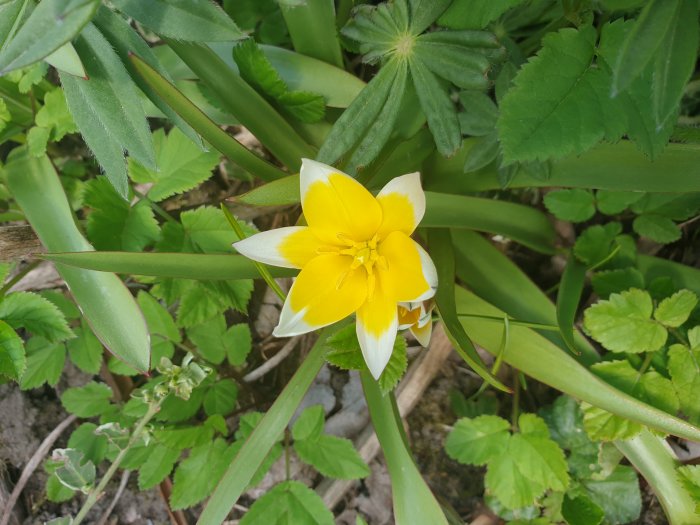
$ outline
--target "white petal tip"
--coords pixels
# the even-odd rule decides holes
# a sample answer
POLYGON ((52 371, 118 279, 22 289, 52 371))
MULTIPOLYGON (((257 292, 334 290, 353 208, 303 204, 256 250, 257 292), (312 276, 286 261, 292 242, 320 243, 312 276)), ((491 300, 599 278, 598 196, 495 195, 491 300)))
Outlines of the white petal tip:
POLYGON ((359 322, 356 329, 363 356, 370 372, 377 381, 388 364, 392 354, 398 326, 398 321, 395 319, 390 328, 380 335, 376 336, 369 334, 359 322))

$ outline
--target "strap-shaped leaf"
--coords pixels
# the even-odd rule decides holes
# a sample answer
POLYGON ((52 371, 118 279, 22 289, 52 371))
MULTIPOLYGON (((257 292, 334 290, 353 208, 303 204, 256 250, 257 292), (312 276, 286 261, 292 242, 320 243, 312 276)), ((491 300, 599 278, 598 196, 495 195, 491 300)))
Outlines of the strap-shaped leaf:
MULTIPOLYGON (((0 76, 12 70, 25 67, 46 57, 74 38, 91 19, 99 5, 99 0, 45 0, 40 2, 14 36, 0 51, 0 76)), ((1 10, 0 14, 5 15, 1 10)))
POLYGON ((571 351, 578 353, 574 338, 574 325, 576 313, 583 289, 586 271, 586 266, 575 258, 572 253, 569 258, 561 280, 557 297, 557 303, 556 307, 557 315, 557 320, 561 333, 562 337, 571 351))
POLYGON ((86 142, 95 155, 118 192, 125 197, 127 192, 126 163, 123 156, 125 150, 142 164, 155 170, 155 155, 149 127, 135 86, 121 61, 110 44, 94 25, 88 24, 74 44, 82 60, 89 78, 85 80, 61 73, 61 79, 70 111, 86 142))
POLYGON ((126 15, 133 18, 158 34, 187 41, 224 41, 235 40, 245 36, 228 15, 216 4, 209 0, 150 0, 146 2, 139 0, 113 0, 113 4, 126 15))
POLYGON ((82 78, 86 78, 87 74, 81 60, 72 44, 69 42, 60 47, 55 51, 43 59, 49 64, 60 71, 82 78))

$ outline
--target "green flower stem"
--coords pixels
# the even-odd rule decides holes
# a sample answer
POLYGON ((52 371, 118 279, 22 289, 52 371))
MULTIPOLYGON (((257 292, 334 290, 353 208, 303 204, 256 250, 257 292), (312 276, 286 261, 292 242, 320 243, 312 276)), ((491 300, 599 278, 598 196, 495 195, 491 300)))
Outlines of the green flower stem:
POLYGON ((695 512, 695 503, 690 495, 678 480, 676 469, 679 464, 672 451, 664 439, 654 435, 647 429, 631 440, 613 442, 616 446, 642 475, 652 488, 662 505, 671 525, 688 525, 700 523, 700 519, 695 512))
POLYGON ((393 392, 383 395, 377 383, 367 371, 362 371, 360 375, 372 422, 387 463, 387 467, 391 478, 395 521, 397 525, 447 525, 447 521, 439 504, 420 474, 410 453, 393 392))
POLYGON ((271 449, 278 440, 324 363, 326 350, 325 343, 326 339, 350 321, 344 321, 323 330, 313 347, 282 392, 255 428, 221 479, 197 523, 201 525, 218 525, 222 523, 250 482, 271 449))
POLYGON ((128 452, 140 438, 146 426, 159 410, 162 403, 165 397, 155 402, 150 404, 146 414, 139 421, 132 434, 125 448, 121 449, 119 453, 97 486, 89 494, 77 515, 70 524, 72 525, 79 525, 97 501, 102 494, 105 488, 116 472, 124 458, 128 452))
POLYGON ((294 172, 299 170, 302 157, 315 158, 315 152, 271 105, 218 57, 214 51, 200 44, 183 42, 166 38, 167 43, 194 73, 199 77, 201 81, 215 92, 226 108, 230 112, 266 147, 281 161, 294 172))

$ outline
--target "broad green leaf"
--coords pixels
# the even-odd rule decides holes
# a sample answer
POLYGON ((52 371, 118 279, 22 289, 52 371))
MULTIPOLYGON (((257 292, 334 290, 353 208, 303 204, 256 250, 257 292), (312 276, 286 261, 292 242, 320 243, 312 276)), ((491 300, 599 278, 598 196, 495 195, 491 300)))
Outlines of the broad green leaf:
POLYGON ((677 241, 681 236, 681 231, 675 223, 669 218, 653 214, 644 214, 635 218, 633 225, 634 231, 641 236, 646 237, 656 242, 665 244, 677 241))
POLYGON ((7 377, 18 381, 26 369, 26 359, 24 345, 22 340, 8 323, 4 321, 0 320, 0 380, 7 377))
POLYGON ((86 78, 87 74, 83 65, 74 47, 70 42, 66 42, 54 52, 44 58, 47 63, 60 71, 82 78, 86 78))
POLYGON ((671 377, 672 383, 680 403, 680 408, 689 418, 691 422, 698 423, 700 420, 700 407, 697 402, 700 397, 700 347, 695 346, 691 349, 683 345, 675 344, 669 348, 668 355, 668 371, 671 377))
POLYGON ((66 353, 65 345, 61 343, 51 343, 40 337, 33 337, 25 344, 26 354, 26 368, 20 380, 20 389, 25 390, 32 389, 47 383, 52 386, 56 385, 59 379, 64 366, 66 353))
POLYGON ((85 141, 96 156, 116 190, 125 198, 127 193, 126 163, 124 159, 124 151, 146 166, 155 167, 155 158, 152 141, 136 87, 118 56, 107 40, 94 25, 88 24, 74 44, 84 63, 89 79, 85 80, 65 74, 60 75, 69 108, 85 141))
POLYGON ((52 454, 52 460, 63 464, 54 472, 56 476, 61 483, 72 490, 79 490, 87 494, 94 483, 96 475, 95 465, 90 461, 85 460, 84 455, 81 451, 73 449, 55 449, 52 454))
POLYGON ((573 249, 574 253, 578 259, 585 263, 590 267, 600 263, 608 257, 613 249, 615 238, 621 233, 622 229, 619 223, 614 222, 603 225, 595 225, 586 229, 577 239, 573 249))
POLYGON ((76 387, 67 389, 61 397, 61 401, 65 409, 69 412, 83 418, 93 417, 100 415, 108 409, 110 405, 110 400, 113 395, 111 388, 103 383, 91 382, 82 387, 76 387))
POLYGON ((200 386, 199 388, 195 388, 190 395, 189 399, 183 399, 176 396, 169 396, 162 404, 160 412, 156 415, 156 419, 163 421, 174 422, 180 422, 185 421, 193 417, 200 409, 203 399, 205 391, 204 387, 200 386))
POLYGON ((229 379, 223 379, 210 386, 207 390, 203 400, 203 406, 206 414, 210 416, 217 414, 225 416, 234 410, 238 394, 238 388, 233 380, 229 379))
POLYGON ((223 315, 218 315, 200 324, 197 324, 187 329, 188 338, 196 345, 203 358, 215 364, 220 364, 225 358, 231 347, 231 339, 228 335, 227 331, 226 322, 223 315))
POLYGON ((667 45, 666 39, 671 27, 677 19, 677 14, 681 5, 681 0, 652 0, 645 5, 630 32, 621 43, 620 50, 616 60, 612 63, 614 71, 612 90, 613 97, 627 88, 642 72, 653 59, 662 46, 667 45))
POLYGON ((83 423, 76 429, 72 433, 68 441, 67 447, 80 450, 84 455, 86 459, 97 465, 103 460, 107 452, 109 442, 106 436, 94 434, 97 427, 94 423, 83 423))
MULTIPOLYGON (((163 229, 163 237, 156 247, 160 251, 183 252, 233 253, 232 243, 239 240, 223 213, 220 209, 209 206, 203 206, 192 210, 185 211, 180 215, 181 225, 168 222, 163 229)), ((248 225, 239 221, 244 232, 248 235, 252 235, 256 231, 248 225)))
POLYGON ((643 276, 640 271, 634 267, 620 269, 595 272, 591 279, 594 291, 601 299, 607 299, 611 293, 620 293, 631 288, 645 289, 645 281, 643 276))
POLYGON ((537 498, 543 494, 547 487, 527 477, 520 466, 516 463, 514 454, 507 452, 495 457, 489 464, 484 482, 487 490, 491 493, 505 506, 510 509, 515 509, 534 504, 537 498))
MULTIPOLYGON (((521 432, 511 436, 507 452, 512 455, 519 471, 529 480, 535 484, 556 490, 565 490, 569 483, 566 459, 562 450, 549 436, 543 423, 539 420, 544 426, 545 435, 525 431, 524 425, 520 422, 521 432)), ((522 414, 519 419, 528 418, 538 418, 532 414, 522 414)))
POLYGON ((545 205, 549 211, 559 219, 574 222, 582 222, 591 218, 595 213, 595 204, 592 192, 581 189, 567 189, 563 190, 557 190, 547 193, 544 198, 545 205))
POLYGON ((219 163, 219 154, 211 151, 205 153, 181 131, 177 128, 173 128, 166 137, 164 129, 160 128, 153 133, 153 139, 156 158, 157 171, 146 168, 134 159, 129 158, 129 176, 136 183, 154 183, 148 192, 149 199, 158 202, 172 196, 192 189, 211 177, 213 168, 219 163))
POLYGON ((245 361, 252 348, 252 336, 249 324, 241 323, 230 326, 226 333, 226 337, 229 343, 227 350, 227 358, 230 365, 237 366, 241 366, 245 361))
POLYGON ((636 422, 618 416, 600 408, 586 404, 583 406, 584 422, 584 427, 589 437, 593 440, 602 441, 610 441, 631 439, 636 436, 643 430, 643 426, 636 422))
POLYGON ((613 215, 621 213, 631 205, 638 201, 644 196, 643 192, 620 191, 602 190, 598 190, 596 193, 596 203, 600 212, 609 215, 613 215))
POLYGON ((700 514, 700 466, 696 465, 688 465, 686 466, 681 466, 677 468, 678 478, 683 486, 691 495, 696 503, 695 512, 700 514))
POLYGON ((144 291, 139 291, 137 297, 137 301, 146 319, 149 331, 153 335, 159 335, 164 337, 168 340, 178 343, 182 340, 181 334, 168 310, 150 294, 144 291))
POLYGON ((615 352, 637 353, 658 350, 666 343, 667 333, 666 329, 651 318, 653 306, 651 298, 648 292, 637 289, 632 289, 618 294, 612 294, 608 300, 600 301, 587 309, 584 315, 584 326, 587 331, 608 350, 615 352))
POLYGON ((337 479, 357 479, 366 477, 370 474, 370 470, 353 446, 351 440, 329 435, 321 435, 314 439, 312 438, 294 441, 294 449, 301 460, 311 465, 323 475, 329 477, 337 479))
POLYGON ((81 326, 73 329, 76 337, 67 342, 67 347, 71 361, 80 369, 85 372, 91 374, 97 374, 103 362, 103 348, 102 344, 85 321, 82 321, 81 326))
POLYGON ((0 301, 0 319, 15 329, 23 328, 34 334, 42 337, 51 342, 60 342, 75 336, 69 327, 61 311, 52 303, 46 299, 34 293, 28 292, 17 292, 8 295, 0 301))
POLYGON ((153 0, 147 4, 137 0, 114 0, 113 5, 124 13, 160 35, 181 39, 187 41, 221 41, 236 40, 242 38, 243 34, 230 17, 216 4, 208 0, 153 0))
POLYGON ((322 405, 314 405, 307 408, 299 415, 292 428, 292 436, 295 441, 302 440, 307 440, 316 441, 322 434, 325 421, 325 417, 324 410, 322 405))
POLYGON ((176 462, 180 458, 181 451, 157 444, 150 453, 148 458, 139 470, 138 484, 140 490, 147 490, 155 486, 165 479, 171 472, 176 462))
POLYGON ((279 524, 330 525, 334 524, 333 514, 328 510, 320 497, 314 491, 298 481, 287 481, 277 485, 256 501, 240 521, 241 525, 258 525, 279 524))
POLYGON ((200 283, 188 282, 180 299, 176 320, 178 326, 188 328, 204 322, 232 308, 244 313, 247 311, 247 305, 253 290, 252 280, 242 280, 240 281, 205 281, 200 283))
POLYGON ((97 250, 107 250, 140 252, 146 247, 153 244, 160 237, 160 229, 150 206, 147 201, 139 201, 133 206, 127 201, 122 198, 106 177, 99 177, 88 182, 84 188, 84 202, 86 206, 92 209, 88 216, 87 227, 88 237, 97 250))
POLYGON ((233 457, 234 450, 224 440, 219 438, 210 443, 205 444, 191 450, 189 457, 181 462, 178 466, 173 477, 173 489, 170 499, 170 503, 173 510, 177 510, 189 507, 203 500, 214 490, 233 457))
POLYGON ((461 147, 461 135, 459 123, 454 105, 447 92, 440 84, 435 76, 428 68, 422 59, 413 56, 409 61, 411 75, 416 92, 420 101, 421 107, 427 118, 429 127, 439 152, 444 156, 451 156, 461 147))
POLYGON ((563 501, 561 511, 563 517, 568 525, 600 525, 605 517, 603 509, 585 495, 579 495, 573 498, 566 494, 563 501))
POLYGON ((46 57, 74 38, 91 19, 99 5, 99 0, 50 0, 40 2, 33 10, 29 16, 11 40, 2 46, 0 53, 0 76, 12 70, 25 67, 46 57))
POLYGON ((543 40, 543 46, 539 53, 521 68, 514 81, 514 86, 508 92, 501 103, 498 130, 505 162, 544 160, 561 157, 569 153, 579 154, 592 147, 606 135, 606 119, 616 118, 608 101, 609 79, 606 72, 592 64, 596 34, 592 27, 585 27, 579 30, 567 28, 555 33, 548 33, 543 40), (549 82, 543 83, 541 78, 548 78, 549 82))
POLYGON ((265 95, 281 106, 287 112, 300 121, 309 123, 319 121, 325 115, 325 102, 322 96, 314 93, 302 91, 294 91, 290 90, 269 61, 263 52, 253 39, 249 38, 236 45, 233 49, 233 56, 244 80, 261 91, 265 95))
POLYGON ((450 408, 454 414, 460 417, 473 418, 483 415, 494 415, 498 412, 499 406, 499 400, 495 395, 483 394, 473 399, 468 399, 459 391, 454 389, 449 391, 450 408))
POLYGON ((492 22, 496 20, 508 10, 518 5, 523 3, 523 0, 455 0, 441 16, 438 20, 439 25, 453 29, 482 29, 488 26, 492 22))
POLYGON ((154 431, 154 436, 159 443, 166 447, 180 451, 184 449, 200 447, 210 443, 214 435, 212 428, 202 425, 191 426, 176 428, 165 428, 154 431))
POLYGON ((499 417, 491 415, 484 415, 473 419, 463 418, 458 421, 448 436, 445 445, 446 450, 448 455, 461 463, 477 465, 485 465, 500 455, 505 454, 508 446, 510 424, 505 420, 499 417))
POLYGON ((698 302, 696 294, 688 290, 684 289, 665 299, 659 303, 654 313, 654 318, 666 327, 676 328, 682 325, 688 318, 698 302))
MULTIPOLYGON (((46 482, 46 496, 49 501, 59 503, 71 500, 75 495, 75 491, 67 487, 61 483, 55 473, 50 474, 46 482)), ((70 525, 70 523, 60 522, 56 525, 70 525)))
POLYGON ((618 466, 612 474, 603 480, 590 479, 582 482, 591 500, 604 510, 607 520, 612 523, 630 523, 639 517, 642 507, 642 501, 637 473, 633 468, 626 466, 618 466))

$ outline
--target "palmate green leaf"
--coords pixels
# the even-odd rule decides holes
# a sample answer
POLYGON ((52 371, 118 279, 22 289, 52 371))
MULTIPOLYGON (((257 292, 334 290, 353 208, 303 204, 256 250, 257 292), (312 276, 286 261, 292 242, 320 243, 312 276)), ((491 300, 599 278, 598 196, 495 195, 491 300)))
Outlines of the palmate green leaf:
POLYGON ((19 380, 26 368, 26 359, 24 345, 23 341, 16 333, 11 326, 0 319, 0 379, 7 378, 19 380))
POLYGON ((426 30, 446 9, 451 4, 451 0, 408 0, 410 11, 410 20, 409 29, 414 34, 419 34, 426 30))
MULTIPOLYGON (((37 113, 35 120, 36 126, 45 132, 45 140, 42 144, 32 145, 31 137, 28 136, 28 142, 31 150, 34 155, 40 155, 44 153, 46 146, 46 141, 50 140, 57 141, 61 139, 67 134, 78 131, 72 116, 69 111, 63 91, 59 89, 54 89, 44 95, 44 104, 37 113)), ((32 135, 31 129, 28 135, 32 135)))
POLYGON ((675 344, 670 347, 668 353, 668 370, 683 413, 687 415, 690 421, 696 424, 700 421, 700 406, 697 401, 700 397, 700 347, 694 345, 692 349, 680 344, 675 344))
POLYGON ((394 2, 384 2, 376 6, 361 5, 340 32, 345 36, 359 43, 358 50, 363 56, 363 61, 370 63, 375 63, 382 57, 395 51, 400 36, 408 34, 409 30, 409 12, 406 0, 401 0, 394 2))
POLYGON ((46 57, 74 38, 91 19, 99 5, 99 0, 49 0, 41 3, 34 9, 9 43, 5 44, 0 52, 0 76, 12 70, 25 67, 46 57))
POLYGON ((25 390, 32 389, 47 383, 52 386, 56 385, 59 379, 64 366, 66 354, 65 345, 62 343, 51 343, 45 339, 37 336, 30 339, 25 345, 26 353, 26 368, 20 380, 20 389, 25 390))
POLYGON ((280 105, 283 109, 302 122, 316 122, 324 117, 325 111, 325 102, 323 96, 308 92, 290 90, 265 55, 252 38, 248 38, 236 45, 233 49, 233 55, 241 75, 248 83, 257 88, 265 95, 280 105))
POLYGON ((241 525, 269 525, 274 524, 278 525, 291 524, 318 525, 334 525, 333 515, 325 506, 322 499, 312 490, 300 482, 296 481, 287 481, 277 485, 256 501, 240 521, 241 525))
POLYGON ((485 465, 506 451, 508 446, 510 423, 502 418, 492 415, 483 415, 473 419, 465 418, 460 419, 449 434, 445 444, 447 454, 452 458, 462 463, 476 465, 485 465))
POLYGON ((510 9, 524 2, 524 0, 455 0, 442 15, 438 18, 438 24, 451 29, 482 29, 488 26, 492 22, 496 20, 503 14, 510 9))
POLYGON ((69 327, 61 311, 52 303, 39 295, 29 292, 17 292, 7 295, 0 303, 0 319, 15 329, 23 328, 36 335, 41 336, 51 342, 61 342, 75 336, 69 327))
POLYGON ((145 167, 135 159, 129 159, 129 176, 136 183, 154 183, 148 192, 148 197, 152 200, 158 202, 176 194, 182 193, 195 187, 211 177, 213 168, 219 163, 219 154, 211 151, 204 152, 181 131, 177 128, 173 128, 166 137, 164 129, 160 128, 153 133, 153 140, 156 157, 157 170, 152 170, 145 167))
POLYGON ((666 327, 676 328, 682 325, 689 317, 698 302, 698 298, 695 293, 684 289, 665 299, 659 303, 654 313, 654 318, 666 327))
POLYGON ((153 0, 147 4, 137 0, 114 0, 113 4, 122 12, 160 35, 181 39, 187 41, 223 41, 236 40, 242 38, 243 34, 230 17, 216 4, 208 0, 153 0))
POLYGON ((646 213, 635 218, 633 222, 633 228, 635 232, 641 236, 646 237, 656 242, 664 244, 674 242, 681 238, 681 231, 675 223, 670 218, 650 213, 646 213))
POLYGON ((614 122, 617 118, 613 106, 608 100, 609 78, 606 72, 592 65, 596 35, 594 28, 585 27, 579 30, 567 28, 555 33, 548 33, 543 40, 543 47, 538 54, 523 66, 514 80, 514 85, 508 92, 501 103, 498 127, 504 159, 508 163, 558 158, 571 153, 579 154, 590 148, 608 134, 612 140, 620 136, 607 129, 607 120, 614 122), (550 82, 542 83, 541 78, 549 78, 550 82))
MULTIPOLYGON (((442 41, 432 32, 417 38, 413 48, 412 58, 420 59, 425 66, 437 76, 448 80, 463 89, 482 90, 489 86, 487 76, 490 65, 488 58, 483 53, 477 53, 458 45, 459 39, 455 38, 454 42, 442 41)), ((454 33, 456 37, 460 33, 454 33)))
POLYGON ((247 312, 247 305, 253 290, 252 280, 242 280, 238 281, 206 281, 198 283, 191 281, 181 282, 185 286, 178 289, 181 294, 176 319, 177 325, 184 328, 188 328, 202 323, 231 308, 235 309, 243 313, 247 312))
POLYGON ((67 389, 61 397, 61 401, 64 407, 68 412, 84 418, 92 417, 100 415, 106 411, 109 407, 113 393, 110 387, 102 383, 91 382, 82 387, 76 387, 67 389))
POLYGON ((636 353, 659 350, 667 340, 667 332, 665 328, 651 318, 653 307, 652 300, 648 292, 637 289, 632 289, 618 294, 612 294, 608 300, 598 302, 586 310, 584 316, 584 326, 591 336, 598 341, 607 349, 614 352, 636 353))
POLYGON ((350 440, 330 435, 321 435, 315 438, 296 440, 293 445, 295 451, 301 460, 311 465, 319 472, 325 476, 337 479, 357 479, 367 477, 370 473, 370 469, 362 459, 350 440))
POLYGON ((140 490, 147 490, 155 486, 165 479, 171 472, 181 453, 179 450, 157 444, 149 454, 149 457, 139 470, 138 484, 140 490))
POLYGON ((251 336, 249 326, 241 324, 227 328, 224 316, 219 314, 201 324, 197 324, 187 329, 188 338, 196 345, 203 358, 215 364, 220 364, 228 355, 230 363, 237 366, 245 362, 245 358, 251 349, 251 336))
POLYGON ((119 250, 139 252, 156 241, 160 234, 160 229, 150 206, 146 201, 141 201, 133 206, 120 196, 106 177, 99 177, 90 181, 85 185, 84 194, 84 204, 93 210, 89 214, 86 228, 89 239, 98 250, 119 250))
POLYGON ((574 222, 582 222, 591 218, 595 213, 595 200, 591 191, 580 189, 565 189, 552 191, 547 193, 544 198, 545 205, 549 211, 559 219, 574 222))
POLYGON ((103 362, 103 345, 94 334, 88 324, 83 319, 81 326, 73 329, 76 337, 67 341, 67 347, 71 361, 80 369, 89 374, 97 374, 103 362))
POLYGON ((127 192, 126 165, 123 156, 125 149, 133 157, 146 166, 155 167, 155 157, 152 141, 136 87, 115 51, 99 30, 89 23, 75 42, 75 47, 84 63, 89 80, 80 79, 66 74, 60 74, 69 109, 86 142, 95 155, 118 192, 125 197, 127 192))

